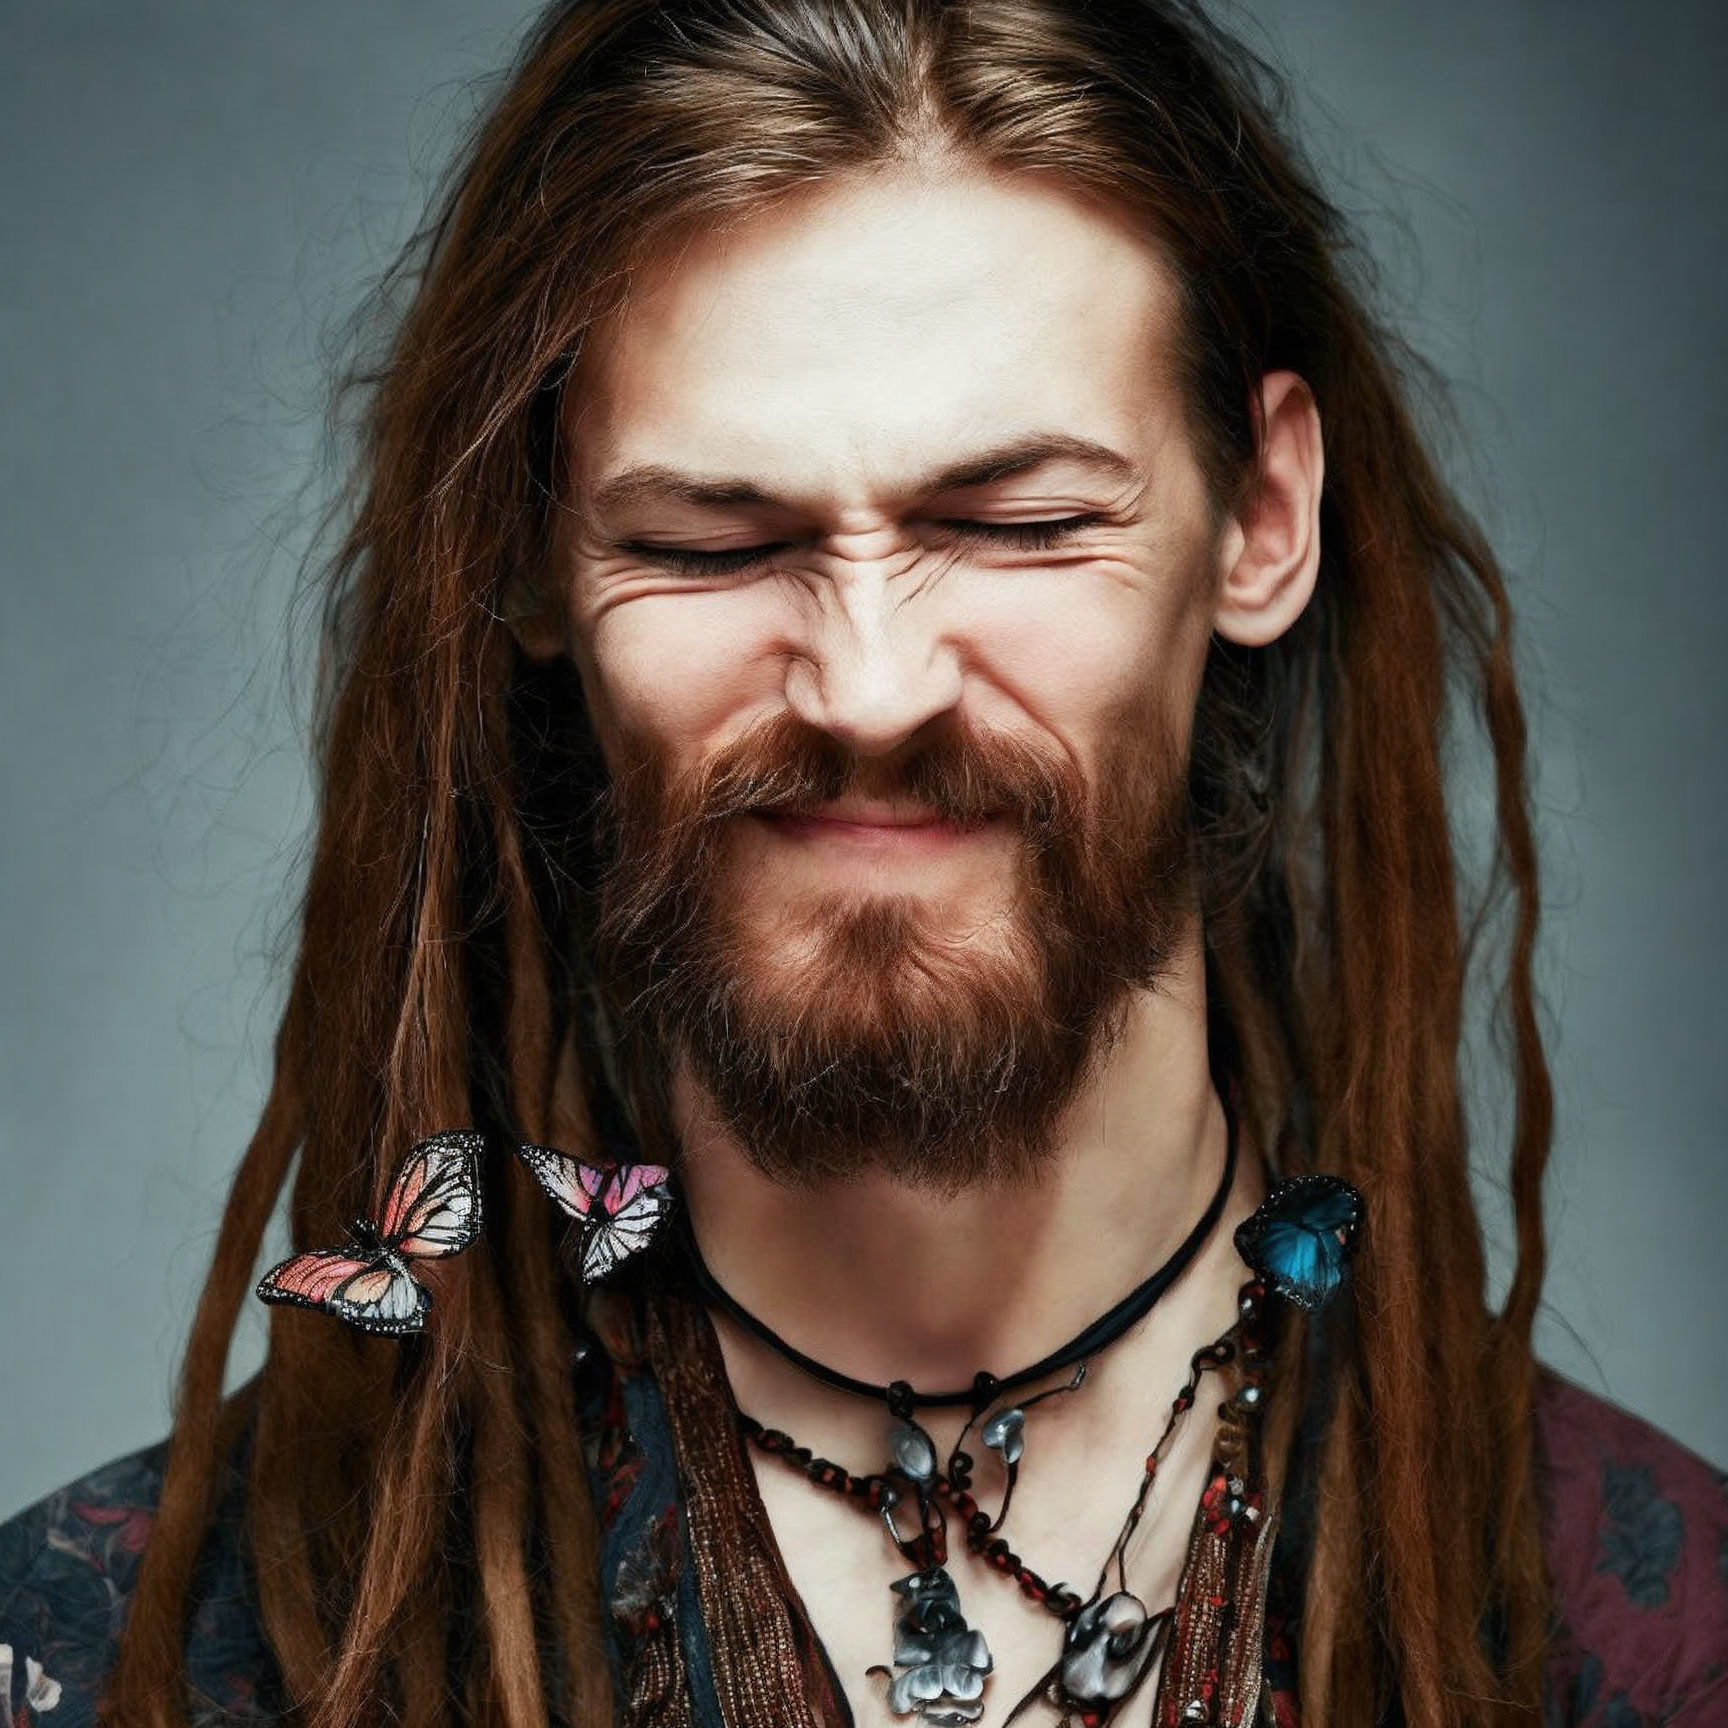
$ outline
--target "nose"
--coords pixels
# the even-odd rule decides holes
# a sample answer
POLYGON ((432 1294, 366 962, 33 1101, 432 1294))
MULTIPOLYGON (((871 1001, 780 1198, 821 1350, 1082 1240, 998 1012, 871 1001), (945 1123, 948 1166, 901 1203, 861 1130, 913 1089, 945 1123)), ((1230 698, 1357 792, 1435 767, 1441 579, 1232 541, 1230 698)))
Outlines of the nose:
POLYGON ((788 664, 784 691, 788 705, 799 718, 827 732, 861 756, 889 755, 922 727, 957 706, 963 689, 959 654, 918 600, 879 566, 856 567, 826 583, 804 642, 788 664))

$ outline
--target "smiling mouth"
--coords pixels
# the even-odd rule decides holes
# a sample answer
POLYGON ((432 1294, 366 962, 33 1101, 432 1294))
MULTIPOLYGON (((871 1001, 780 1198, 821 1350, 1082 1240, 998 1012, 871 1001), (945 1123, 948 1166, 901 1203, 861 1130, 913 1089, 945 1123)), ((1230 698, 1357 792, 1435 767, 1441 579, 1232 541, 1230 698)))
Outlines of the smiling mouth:
POLYGON ((959 822, 929 809, 845 801, 805 811, 760 810, 750 813, 787 839, 857 845, 877 849, 920 847, 949 844, 977 833, 999 819, 994 815, 959 822))

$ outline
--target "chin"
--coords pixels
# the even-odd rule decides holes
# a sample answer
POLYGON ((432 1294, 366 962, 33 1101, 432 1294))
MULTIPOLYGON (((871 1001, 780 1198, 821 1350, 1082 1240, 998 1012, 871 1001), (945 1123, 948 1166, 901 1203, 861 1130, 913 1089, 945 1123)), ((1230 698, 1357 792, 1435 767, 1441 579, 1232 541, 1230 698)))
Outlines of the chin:
POLYGON ((959 934, 945 930, 919 897, 901 894, 831 900, 767 934, 736 918, 708 992, 683 1027, 686 1053, 724 1123, 760 1169, 795 1186, 880 1172, 903 1181, 949 1189, 1031 1174, 1049 1153, 1056 1117, 1082 1076, 1097 1017, 1052 1014, 1044 955, 1027 918, 1006 916, 980 925, 975 911, 959 934))

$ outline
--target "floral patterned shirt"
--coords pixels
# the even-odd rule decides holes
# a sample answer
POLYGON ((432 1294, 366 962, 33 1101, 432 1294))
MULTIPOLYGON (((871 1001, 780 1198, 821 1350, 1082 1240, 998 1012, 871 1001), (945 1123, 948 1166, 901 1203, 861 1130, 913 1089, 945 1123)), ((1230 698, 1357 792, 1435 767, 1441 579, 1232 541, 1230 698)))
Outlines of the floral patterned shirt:
MULTIPOLYGON (((1558 1377, 1545 1375, 1536 1416, 1548 1550, 1562 1620, 1548 1660, 1545 1728, 1724 1728, 1728 1723, 1728 1477, 1646 1423, 1558 1377)), ((85 1728, 92 1723, 150 1533, 166 1449, 159 1444, 106 1464, 0 1524, 0 1728, 85 1728)), ((589 1458, 603 1530, 603 1581, 611 1611, 611 1657, 621 1696, 634 1645, 664 1607, 676 1615, 689 1687, 689 1716, 703 1728, 721 1728, 722 1717, 694 1586, 670 1433, 653 1378, 642 1367, 588 1366, 589 1458)), ((234 1460, 198 1576, 187 1654, 196 1728, 270 1721, 281 1707, 277 1673, 255 1611, 243 1536, 241 1459, 234 1460)), ((1275 1620, 1268 1620, 1266 1673, 1279 1728, 1296 1723, 1295 1668, 1275 1620)))

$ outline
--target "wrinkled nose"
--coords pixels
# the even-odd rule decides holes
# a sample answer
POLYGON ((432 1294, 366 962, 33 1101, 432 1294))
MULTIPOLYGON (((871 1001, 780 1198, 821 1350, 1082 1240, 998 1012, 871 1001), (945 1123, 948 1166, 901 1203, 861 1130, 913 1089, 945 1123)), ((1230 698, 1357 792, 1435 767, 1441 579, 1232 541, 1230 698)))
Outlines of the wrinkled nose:
POLYGON ((860 756, 884 756, 897 749, 922 727, 958 706, 963 685, 959 655, 915 597, 893 586, 885 573, 854 571, 827 588, 800 652, 789 661, 785 689, 787 704, 798 717, 827 732, 860 756))

